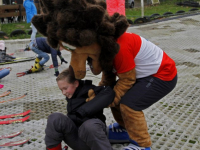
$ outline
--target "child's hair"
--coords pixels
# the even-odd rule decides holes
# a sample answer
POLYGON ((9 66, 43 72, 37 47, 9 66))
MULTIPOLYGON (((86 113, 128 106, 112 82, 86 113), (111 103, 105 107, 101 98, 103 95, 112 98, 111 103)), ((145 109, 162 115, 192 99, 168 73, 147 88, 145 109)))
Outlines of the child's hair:
POLYGON ((67 81, 69 84, 70 82, 70 84, 75 82, 76 80, 76 78, 75 78, 73 70, 70 69, 70 67, 66 69, 61 72, 56 79, 57 83, 59 80, 63 80, 63 79, 67 81))

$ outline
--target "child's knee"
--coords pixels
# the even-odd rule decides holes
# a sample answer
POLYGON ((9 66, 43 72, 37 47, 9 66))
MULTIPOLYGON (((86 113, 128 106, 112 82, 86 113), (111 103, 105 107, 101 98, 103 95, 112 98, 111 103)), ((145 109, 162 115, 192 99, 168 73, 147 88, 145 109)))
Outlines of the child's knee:
POLYGON ((61 119, 63 118, 63 114, 61 113, 53 113, 49 115, 48 118, 48 122, 56 122, 61 119))
POLYGON ((98 122, 101 120, 93 119, 91 119, 86 121, 80 126, 79 131, 79 135, 83 135, 87 134, 87 135, 91 134, 95 135, 96 132, 99 132, 97 130, 102 127, 102 124, 98 122))

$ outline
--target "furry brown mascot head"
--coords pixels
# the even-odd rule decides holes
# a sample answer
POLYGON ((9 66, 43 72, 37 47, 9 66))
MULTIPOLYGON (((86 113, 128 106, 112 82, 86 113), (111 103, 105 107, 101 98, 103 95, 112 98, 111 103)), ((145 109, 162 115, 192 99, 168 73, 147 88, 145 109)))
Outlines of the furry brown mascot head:
POLYGON ((116 13, 112 16, 108 16, 106 9, 106 2, 99 0, 40 0, 40 3, 43 13, 33 17, 32 22, 39 32, 45 36, 47 36, 48 43, 55 48, 59 46, 59 45, 64 46, 66 43, 76 47, 76 49, 72 52, 71 63, 70 63, 74 70, 77 79, 81 79, 85 77, 86 71, 85 66, 87 59, 92 67, 92 71, 95 75, 100 73, 102 71, 110 71, 112 68, 112 61, 114 57, 118 52, 120 46, 116 43, 116 39, 124 33, 128 27, 128 23, 126 17, 116 13), (89 45, 93 45, 95 49, 93 51, 87 50, 87 46, 91 46, 89 45), (98 45, 100 46, 98 49, 98 45))

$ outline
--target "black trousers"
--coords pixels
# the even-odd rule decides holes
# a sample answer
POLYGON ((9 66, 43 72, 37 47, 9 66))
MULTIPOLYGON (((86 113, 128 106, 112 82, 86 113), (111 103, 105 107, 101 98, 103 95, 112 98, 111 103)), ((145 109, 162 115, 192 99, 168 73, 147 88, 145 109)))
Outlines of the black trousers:
POLYGON ((136 111, 140 111, 145 109, 152 105, 158 101, 172 91, 176 85, 177 81, 177 74, 172 81, 164 81, 158 78, 151 76, 139 79, 137 79, 135 84, 133 86, 121 99, 121 103, 126 105, 136 111))
POLYGON ((74 150, 113 150, 109 141, 106 134, 106 126, 101 120, 97 119, 90 119, 86 121, 78 128, 77 127, 71 119, 65 115, 61 113, 53 113, 48 117, 47 124, 45 131, 46 135, 45 136, 45 143, 48 148, 52 148, 56 146, 62 142, 63 141, 70 147, 74 150))

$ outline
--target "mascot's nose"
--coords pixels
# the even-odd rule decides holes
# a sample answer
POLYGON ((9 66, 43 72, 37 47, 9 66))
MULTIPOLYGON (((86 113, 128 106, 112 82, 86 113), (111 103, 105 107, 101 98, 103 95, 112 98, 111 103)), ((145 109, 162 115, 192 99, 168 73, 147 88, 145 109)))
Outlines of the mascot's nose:
POLYGON ((71 75, 75 78, 74 70, 73 69, 71 65, 69 65, 69 71, 71 75))
POLYGON ((82 69, 78 70, 80 69, 74 68, 73 67, 71 64, 69 67, 69 70, 71 74, 72 75, 76 78, 74 79, 83 79, 84 78, 86 74, 86 70, 82 69), (74 72, 74 70, 75 70, 75 71, 74 72))

